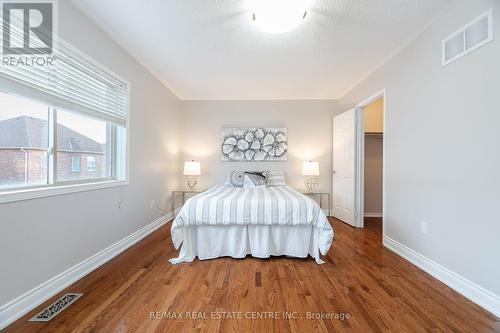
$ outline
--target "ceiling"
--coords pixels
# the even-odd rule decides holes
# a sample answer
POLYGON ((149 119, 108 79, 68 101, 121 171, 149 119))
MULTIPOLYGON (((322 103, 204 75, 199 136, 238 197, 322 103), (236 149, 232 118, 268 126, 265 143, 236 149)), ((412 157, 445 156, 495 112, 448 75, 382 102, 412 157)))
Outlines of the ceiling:
POLYGON ((314 0, 305 20, 297 29, 280 35, 267 34, 255 28, 248 0, 151 0, 147 1, 127 0, 114 1, 108 0, 72 0, 75 5, 182 99, 335 99, 340 97, 364 77, 393 55, 427 25, 435 12, 452 0, 314 0))

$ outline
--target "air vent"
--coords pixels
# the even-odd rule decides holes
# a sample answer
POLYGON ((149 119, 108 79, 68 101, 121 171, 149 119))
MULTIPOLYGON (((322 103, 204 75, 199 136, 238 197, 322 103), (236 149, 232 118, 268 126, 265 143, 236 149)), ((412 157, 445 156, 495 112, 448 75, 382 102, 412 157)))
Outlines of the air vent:
POLYGON ((442 42, 442 67, 464 56, 493 41, 493 9, 490 9, 468 24, 451 35, 442 42))
POLYGON ((82 293, 68 293, 63 296, 55 302, 47 307, 39 313, 30 319, 29 321, 48 321, 55 317, 55 316, 61 312, 83 295, 82 293))

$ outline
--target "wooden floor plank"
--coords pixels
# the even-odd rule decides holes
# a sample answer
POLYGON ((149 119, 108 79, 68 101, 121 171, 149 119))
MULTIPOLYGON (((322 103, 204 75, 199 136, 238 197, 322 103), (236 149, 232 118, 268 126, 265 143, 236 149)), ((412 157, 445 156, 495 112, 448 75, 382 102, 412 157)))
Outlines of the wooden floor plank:
POLYGON ((160 332, 198 331, 203 332, 465 332, 500 332, 499 319, 471 302, 432 277, 382 246, 381 219, 372 218, 365 220, 365 229, 355 229, 332 218, 335 234, 333 246, 322 265, 317 265, 313 259, 294 259, 282 257, 266 259, 251 258, 239 259, 225 258, 172 265, 167 261, 176 255, 170 240, 169 225, 164 226, 123 253, 77 282, 6 328, 5 332, 160 332), (85 294, 66 310, 48 322, 27 322, 29 318, 66 292, 81 292, 85 294), (151 313, 160 313, 160 317, 151 318, 151 313), (350 316, 343 320, 334 316, 350 316))

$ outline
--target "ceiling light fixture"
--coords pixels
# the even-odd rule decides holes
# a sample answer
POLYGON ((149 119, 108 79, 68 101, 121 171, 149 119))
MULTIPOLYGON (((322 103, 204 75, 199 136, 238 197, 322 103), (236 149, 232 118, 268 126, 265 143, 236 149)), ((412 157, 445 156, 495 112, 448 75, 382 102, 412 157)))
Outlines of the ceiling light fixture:
POLYGON ((299 26, 303 22, 306 17, 310 0, 251 0, 252 9, 253 11, 252 18, 259 30, 273 34, 278 34, 287 32, 292 30, 299 26))

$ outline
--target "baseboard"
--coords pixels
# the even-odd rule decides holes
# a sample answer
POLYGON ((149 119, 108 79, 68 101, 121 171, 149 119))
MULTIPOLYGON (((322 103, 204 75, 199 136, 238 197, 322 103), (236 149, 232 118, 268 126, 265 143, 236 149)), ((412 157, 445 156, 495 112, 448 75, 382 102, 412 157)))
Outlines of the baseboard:
POLYGON ((27 313, 59 292, 99 267, 124 251, 169 221, 174 217, 175 212, 171 212, 164 215, 155 221, 87 259, 77 264, 13 300, 0 306, 0 330, 27 313))
POLYGON ((381 218, 383 216, 381 212, 380 213, 378 212, 365 212, 364 215, 364 217, 372 217, 381 218))
POLYGON ((439 280, 456 291, 480 306, 489 311, 498 317, 500 317, 500 297, 497 295, 470 281, 454 272, 431 260, 421 254, 386 236, 384 236, 383 245, 439 280))

